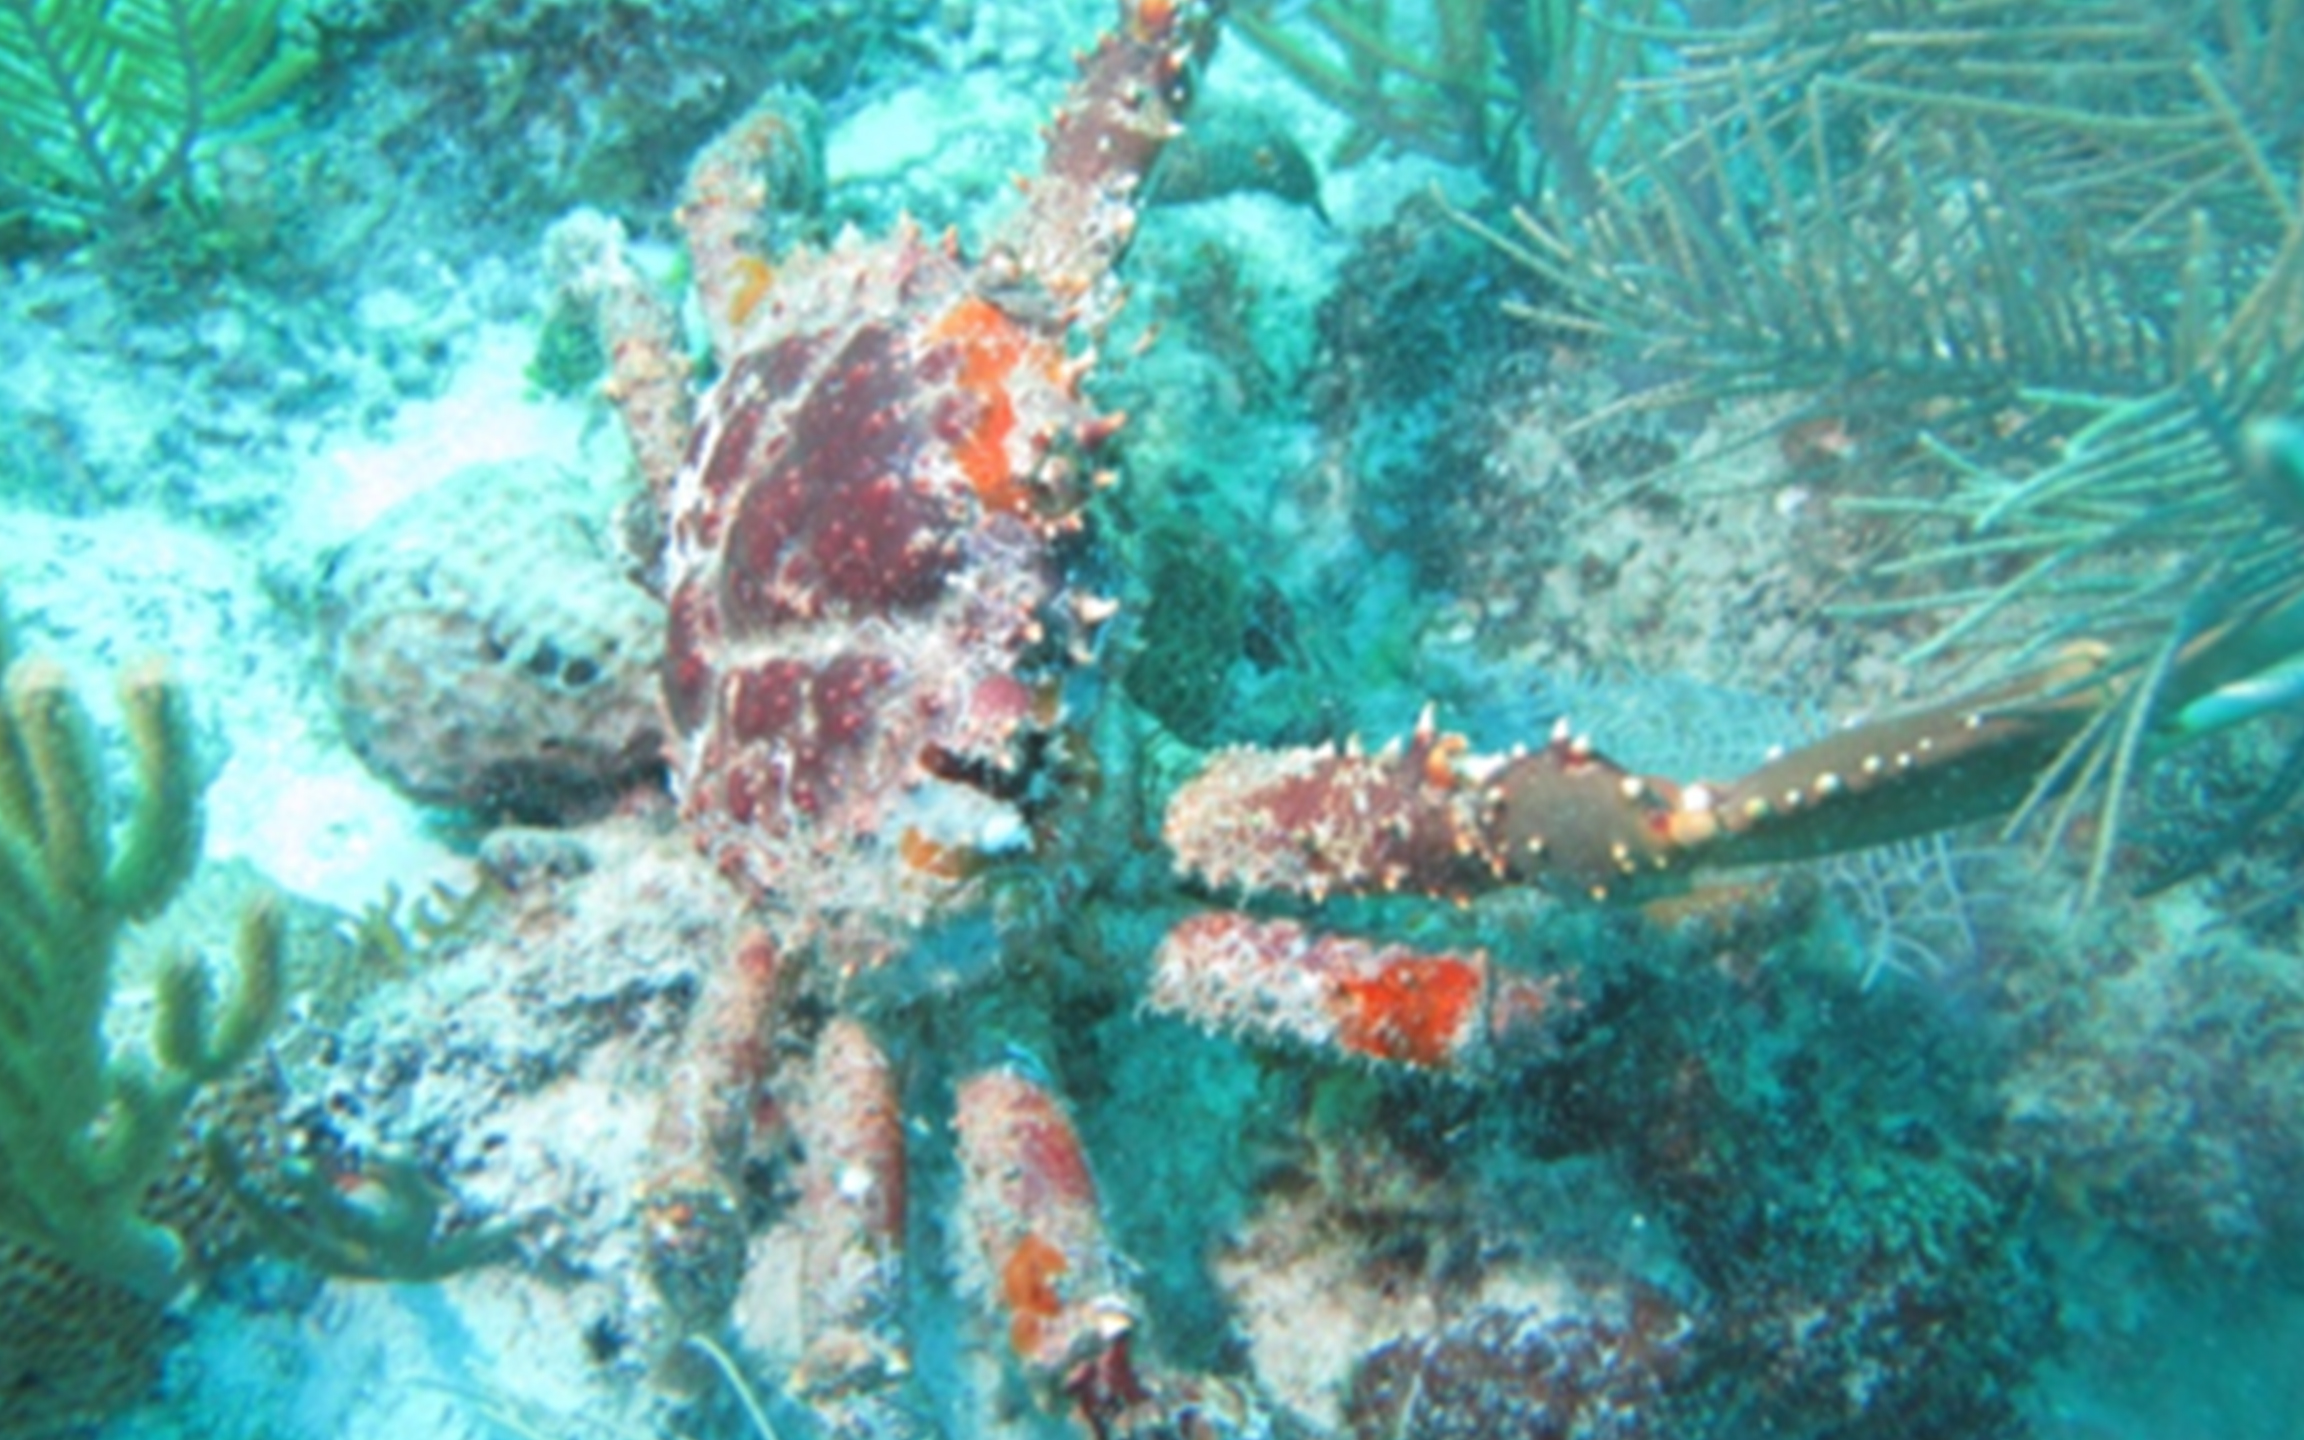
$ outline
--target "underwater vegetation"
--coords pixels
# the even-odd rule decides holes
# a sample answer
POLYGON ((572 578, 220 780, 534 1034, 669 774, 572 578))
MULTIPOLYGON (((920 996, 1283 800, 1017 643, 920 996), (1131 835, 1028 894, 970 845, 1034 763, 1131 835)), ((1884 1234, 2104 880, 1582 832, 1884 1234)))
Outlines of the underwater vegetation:
MULTIPOLYGON (((2004 674, 2102 646, 2090 674, 2111 691, 2040 773, 2019 811, 2059 836, 2089 818, 2091 894, 2106 883, 2138 771, 2168 744, 2294 707, 2303 579, 2298 411, 2304 408, 2304 208, 2287 80, 2304 48, 2293 4, 1967 6, 1955 18, 1861 3, 1806 7, 1744 28, 1636 31, 1661 50, 1626 100, 1590 191, 1558 187, 1496 239, 1558 289, 1526 314, 1618 345, 1669 378, 1626 403, 1793 395, 1769 433, 1830 454, 1834 504, 1878 520, 1873 549, 1847 566, 1852 585, 1873 590, 1837 613, 1910 632, 1914 662, 1950 659, 1969 674, 2004 674)), ((2268 783, 2267 805, 2294 791, 2299 765, 2293 747, 2268 783)))
POLYGON ((1535 197, 1555 183, 1589 189, 1593 149, 1616 124, 1617 90, 1645 61, 1638 25, 1653 20, 1660 6, 1588 6, 1554 0, 1445 0, 1400 6, 1391 0, 1324 0, 1306 5, 1244 0, 1229 11, 1229 26, 1313 92, 1350 117, 1355 130, 1334 160, 1344 165, 1380 146, 1401 147, 1474 168, 1503 196, 1535 197))
POLYGON ((137 783, 120 826, 87 713, 58 665, 19 654, 0 620, 0 1048, 0 1316, 0 1389, 7 1397, 7 1424, 33 1434, 87 1422, 147 1388, 164 1347, 166 1306, 190 1285, 230 1229, 189 1152, 202 1130, 218 1136, 245 1089, 245 1072, 284 1008, 283 935, 279 904, 267 897, 246 907, 238 930, 236 982, 220 1007, 201 959, 173 954, 156 977, 146 1043, 129 1051, 112 1045, 105 1020, 118 995, 121 932, 169 906, 199 857, 200 786, 184 689, 154 663, 124 674, 120 690, 137 783))
POLYGON ((78 237, 117 235, 162 213, 197 225, 216 207, 229 146, 257 136, 313 65, 311 49, 285 27, 282 0, 13 0, 0 8, 0 224, 24 223, 78 237))
POLYGON ((121 696, 136 749, 138 787, 129 821, 116 838, 86 714, 59 670, 42 660, 15 658, 0 632, 7 707, 0 715, 0 1228, 143 1296, 164 1300, 187 1280, 179 1238, 138 1214, 149 1188, 165 1168, 196 1090, 222 1080, 257 1051, 282 1001, 279 922, 271 906, 249 910, 239 939, 239 981, 220 1013, 198 960, 180 957, 161 976, 148 1062, 120 1063, 109 1056, 103 1028, 119 931, 163 908, 193 869, 200 830, 188 708, 181 689, 153 668, 125 676, 121 696))

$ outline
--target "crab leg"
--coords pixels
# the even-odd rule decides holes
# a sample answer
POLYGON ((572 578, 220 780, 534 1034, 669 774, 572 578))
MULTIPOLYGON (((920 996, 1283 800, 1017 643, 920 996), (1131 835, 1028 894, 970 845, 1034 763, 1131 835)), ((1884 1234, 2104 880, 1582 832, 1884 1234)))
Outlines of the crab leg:
POLYGON ((1556 1020, 1575 1003, 1563 991, 1566 976, 1521 976, 1493 965, 1486 953, 1416 953, 1407 947, 1313 932, 1288 920, 1259 920, 1234 912, 1213 912, 1189 918, 1172 929, 1157 950, 1149 1004, 1209 1027, 1432 1071, 1477 1075, 1497 1059, 1547 1049, 1556 1020))
POLYGON ((829 1025, 818 1042, 795 1127, 806 1156, 799 1211, 803 1233, 806 1350, 793 1377, 792 1390, 818 1413, 832 1436, 897 1436, 917 1431, 895 1393, 911 1371, 902 1328, 906 1202, 905 1152, 897 1087, 888 1059, 861 1024, 840 1018, 829 1025))
POLYGON ((1098 328, 1119 299, 1108 277, 1135 232, 1136 193, 1162 147, 1178 132, 1193 70, 1214 45, 1220 4, 1205 0, 1123 0, 1121 20, 1080 63, 1081 74, 1050 125, 1041 174, 1018 182, 1025 202, 984 257, 983 278, 991 295, 1037 289, 1068 319, 1098 328))
POLYGON ((1694 818, 1682 825, 1692 846, 1702 846, 1703 864, 1736 865, 1812 858, 1886 844, 2009 813, 2016 808, 2110 696, 2096 677, 2097 656, 2079 656, 2024 682, 1835 733, 1769 761, 1730 783, 1682 792, 1685 806, 1709 806, 1718 823, 1716 833, 1694 818))
POLYGON ((1464 737, 1438 733, 1427 711, 1407 745, 1373 755, 1336 748, 1221 752, 1172 798, 1164 827, 1180 867, 1218 886, 1253 892, 1279 890, 1320 900, 1333 893, 1419 893, 1460 898, 1507 886, 1533 885, 1597 901, 1645 898, 1683 883, 1694 870, 1813 857, 1886 843, 2006 813, 2108 698, 2090 656, 2017 684, 1837 733, 1726 783, 1686 783, 1628 772, 1562 725, 1542 747, 1505 756, 1471 755, 1464 737))
POLYGON ((614 219, 589 209, 575 212, 553 226, 546 239, 546 263, 558 293, 587 316, 608 355, 609 373, 602 391, 618 411, 651 496, 661 506, 680 467, 692 424, 691 369, 672 309, 630 263, 623 226, 614 219))
POLYGON ((1077 1132, 1057 1101, 1039 1084, 1008 1069, 978 1073, 959 1087, 956 1119, 963 1172, 962 1217, 977 1239, 978 1289, 1006 1322, 1010 1350, 1045 1404, 1063 1403, 1094 1440, 1157 1436, 1240 1437, 1270 1433, 1254 1396, 1220 1378, 1142 1368, 1133 1350, 1140 1309, 1121 1276, 1122 1262, 1106 1238, 1097 1193, 1077 1132))
POLYGON ((963 1171, 963 1212, 977 1242, 980 1288, 1006 1316, 1011 1350, 1025 1372, 1046 1394, 1059 1390, 1075 1370, 1125 1342, 1136 1325, 1137 1307, 1121 1279, 1119 1263, 1105 1236, 1096 1189, 1081 1142, 1068 1116, 1043 1087, 1003 1068, 978 1074, 960 1085, 955 1105, 963 1171))
POLYGON ((644 1264, 667 1319, 659 1348, 668 1362, 680 1340, 716 1329, 732 1308, 742 1276, 747 1239, 733 1177, 755 1143, 756 1118, 769 1068, 768 1037, 781 974, 778 954, 766 934, 753 930, 741 938, 729 962, 713 971, 698 1002, 683 1058, 667 1080, 651 1134, 652 1170, 641 1201, 644 1264))
POLYGON ((1671 869, 1686 848, 1675 830, 1677 787, 1629 773, 1563 730, 1539 750, 1502 757, 1472 756, 1463 737, 1438 732, 1428 709, 1408 742, 1375 754, 1331 747, 1277 751, 1237 749, 1220 752, 1171 799, 1164 831, 1181 867, 1218 886, 1253 893, 1279 890, 1320 900, 1337 893, 1406 893, 1462 898, 1511 884, 1538 882, 1605 900, 1629 878, 1671 869))
POLYGON ((811 105, 796 94, 780 90, 769 94, 698 154, 688 173, 677 218, 687 244, 703 313, 715 355, 724 366, 740 352, 745 325, 762 300, 774 276, 764 219, 775 181, 790 193, 815 189, 820 145, 811 105))

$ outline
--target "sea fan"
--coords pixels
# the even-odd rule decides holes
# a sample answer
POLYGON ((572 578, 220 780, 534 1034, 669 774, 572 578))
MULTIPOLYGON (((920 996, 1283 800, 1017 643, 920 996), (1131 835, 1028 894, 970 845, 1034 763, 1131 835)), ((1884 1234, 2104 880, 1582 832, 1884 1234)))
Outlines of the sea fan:
POLYGON ((284 34, 280 0, 0 0, 0 211, 75 233, 114 230, 157 205, 199 210, 201 169, 222 143, 248 138, 311 64, 309 52, 284 34))
MULTIPOLYGON (((1379 147, 1413 151, 1476 168, 1499 194, 1533 198, 1555 184, 1588 193, 1594 149, 1602 143, 1618 86, 1632 77, 1642 49, 1639 40, 1574 0, 1431 0, 1403 5, 1390 0, 1239 0, 1227 17, 1233 30, 1353 123, 1337 161, 1344 164, 1379 147)), ((1656 0, 1624 0, 1611 11, 1620 18, 1647 18, 1656 0)))

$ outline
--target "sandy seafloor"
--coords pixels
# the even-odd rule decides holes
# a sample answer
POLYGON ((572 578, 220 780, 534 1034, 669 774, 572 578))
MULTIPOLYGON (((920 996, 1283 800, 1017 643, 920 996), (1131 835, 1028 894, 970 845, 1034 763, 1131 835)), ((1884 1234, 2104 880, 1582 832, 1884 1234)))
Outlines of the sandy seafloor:
MULTIPOLYGON (((353 915, 387 892, 471 886, 484 820, 411 802, 359 761, 332 706, 313 592, 327 559, 391 507, 478 461, 546 462, 613 487, 628 462, 620 433, 596 399, 542 395, 528 377, 546 303, 537 247, 553 213, 516 214, 477 240, 455 229, 475 199, 413 187, 364 220, 287 213, 291 260, 258 261, 185 304, 146 305, 99 273, 99 250, 20 258, 0 308, 0 576, 24 646, 67 663, 116 742, 102 676, 136 655, 163 653, 194 693, 207 755, 207 866, 247 865, 300 898, 353 915)), ((598 1296, 527 1264, 491 1267, 431 1286, 331 1281, 268 1259, 240 1266, 181 1304, 181 1332, 153 1398, 101 1427, 103 1436, 375 1440, 403 1436, 745 1434, 749 1424, 723 1405, 672 1417, 644 1385, 575 1344, 598 1296)), ((2022 1222, 2042 1258, 2061 1339, 2032 1365, 2017 1410, 2047 1440, 2281 1440, 2304 1432, 2304 1305, 2297 1254, 2197 1255, 2055 1198, 2051 1181, 2022 1222)), ((827 105, 828 182, 875 217, 908 207, 978 228, 1034 154, 1034 133, 1103 7, 1006 1, 975 5, 973 27, 827 105)), ((1327 221, 1265 194, 1150 211, 1138 255, 1150 295, 1172 295, 1198 247, 1223 246, 1278 393, 1298 395, 1321 360, 1312 335, 1339 284, 1363 284, 1360 247, 1432 185, 1462 194, 1467 179, 1437 162, 1382 153, 1322 177, 1327 221)), ((1217 438, 1177 414, 1136 416, 1178 469, 1202 466, 1236 512, 1263 523, 1274 573, 1364 563, 1334 452, 1305 410, 1281 398, 1217 438)), ((1468 697, 1510 690, 1461 677, 1530 663, 1482 644, 1496 611, 1434 595, 1381 558, 1367 561, 1367 616, 1344 615, 1376 647, 1424 646, 1431 659, 1374 671, 1364 690, 1333 702, 1372 733, 1404 729, 1434 674, 1468 697), (1404 636, 1384 630, 1386 614, 1413 607, 1423 616, 1404 636)), ((1272 1305, 1256 1357, 1279 1383, 1333 1389, 1321 1326, 1340 1348, 1382 1332, 1384 1301, 1317 1276, 1325 1260, 1306 1251, 1230 1292, 1272 1305)), ((1973 956, 1897 955, 1842 935, 1844 953, 1802 976, 1853 1029, 1981 1006, 1973 956)), ((1767 564, 1800 500, 1781 491, 1720 521, 1718 548, 1679 556, 1671 636, 1649 668, 1710 652, 1739 619, 1698 599, 1712 571, 1767 564)), ((638 1142, 603 1059, 596 1090, 525 1100, 527 1137, 577 1135, 595 1194, 637 1184, 638 1142)), ((392 84, 354 54, 283 159, 283 174, 325 175, 345 207, 396 181, 385 155, 315 165, 308 151, 390 103, 364 87, 392 84)), ((1342 134, 1337 119, 1242 45, 1229 45, 1205 84, 1208 95, 1267 108, 1317 157, 1342 134)), ((1204 332, 1170 374, 1142 315, 1129 315, 1111 346, 1147 345, 1133 404, 1221 405, 1228 393, 1204 332)), ((985 1325, 948 1296, 924 1302, 923 1372, 984 1384, 985 1325)), ((1710 691, 1691 702, 1744 743, 1792 738, 1802 709, 1780 690, 1740 715, 1710 691)), ((393 985, 392 1004, 520 1021, 474 998, 472 965, 393 985)), ((1815 710, 1869 704, 1894 667, 1879 655, 1813 653, 1803 664, 1837 663, 1815 710)), ((2215 915, 2180 892, 2136 924, 2173 952, 2211 932, 2215 915)), ((760 1239, 751 1308, 790 1304, 790 1236, 760 1239)), ((1201 1070, 1188 1055, 1144 1064, 1179 1085, 1239 1080, 1232 1061, 1201 1070)), ((631 840, 633 806, 589 846, 612 861, 662 839, 631 840)), ((1065 1433, 1062 1423, 1009 1405, 1000 1433, 1065 1433)), ((2287 1091, 2257 1123, 2295 1130, 2304 1095, 2287 1091)), ((1753 675, 1730 668, 1685 678, 1749 696, 1753 675)), ((1638 1256, 1633 1215, 1599 1247, 1638 1256)), ((1707 743, 1681 734, 1658 743, 1677 762, 1707 743)), ((2252 1186, 2304 1185, 2304 1171, 2271 1169, 2252 1186)), ((1876 1415, 1864 1435, 1930 1435, 1876 1415)), ((927 1178, 921 1204, 951 1199, 949 1174, 927 1178)), ((789 1339, 790 1323, 768 1316, 751 1333, 789 1339)), ((521 942, 499 931, 476 942, 508 954, 521 942)), ((804 1418, 781 1411, 780 1434, 808 1434, 804 1418)), ((2242 1063, 2236 1054, 2193 1056, 2202 1067, 2242 1063)), ((517 1195, 475 1195, 516 1213, 517 1195)))

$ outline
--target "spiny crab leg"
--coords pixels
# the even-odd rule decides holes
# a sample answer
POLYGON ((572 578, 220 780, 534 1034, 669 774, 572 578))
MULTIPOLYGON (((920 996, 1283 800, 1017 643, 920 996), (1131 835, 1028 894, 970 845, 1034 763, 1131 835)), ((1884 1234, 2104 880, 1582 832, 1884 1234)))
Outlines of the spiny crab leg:
POLYGON ((763 1148, 760 1121, 771 1064, 770 1038, 783 967, 776 948, 763 932, 748 931, 726 963, 712 970, 698 1002, 697 1019, 660 1097, 650 1137, 651 1171, 639 1203, 644 1266, 660 1309, 653 1346, 656 1362, 674 1380, 680 1379, 679 1341, 718 1329, 735 1302, 747 1242, 736 1180, 747 1155, 763 1148))
POLYGON ((1060 1104, 1036 1081, 1009 1069, 994 1069, 963 1081, 956 1096, 956 1125, 963 1173, 962 1216, 976 1240, 976 1289, 1005 1322, 1012 1355, 1044 1404, 1067 1409, 1095 1440, 1159 1436, 1245 1436, 1269 1433, 1251 1396, 1219 1378, 1140 1368, 1135 1347, 1140 1307, 1123 1280, 1123 1263, 1106 1235, 1098 1194, 1079 1135, 1060 1104))
POLYGON ((1043 1087, 1016 1072, 999 1068, 973 1076, 957 1090, 955 1119, 963 1172, 963 1212, 976 1240, 977 1286, 1007 1317, 1007 1338, 1019 1366, 1044 1394, 1057 1394, 1076 1369, 1127 1343, 1137 1323, 1138 1307, 1120 1277, 1120 1268, 1105 1235, 1097 1192, 1081 1142, 1068 1116, 1043 1087))
POLYGON ((1439 732, 1428 710, 1407 743, 1372 755, 1349 748, 1222 751, 1175 795, 1166 814, 1166 835, 1180 867, 1218 886, 1250 893, 1284 891, 1319 901, 1332 894, 1411 893, 1462 898, 1504 887, 1535 886, 1596 901, 1646 898, 1702 869, 1818 856, 1906 838, 2007 812, 2109 697, 2087 656, 2015 685, 1836 733, 1729 782, 1685 784, 1627 771, 1563 725, 1539 748, 1503 756, 1472 755, 1464 737, 1439 732))
POLYGON ((1148 1004, 1155 1010, 1182 1015, 1203 1026, 1340 1054, 1436 1071, 1476 1076, 1504 1059, 1525 1059, 1550 1049, 1558 1018, 1576 1008, 1567 975, 1526 976, 1495 965, 1484 951, 1428 953, 1347 936, 1314 932, 1295 922, 1222 911, 1197 915, 1174 926, 1156 952, 1148 1004))
POLYGON ((805 1348, 790 1387, 824 1421, 828 1435, 898 1437, 921 1432, 901 1391, 912 1370, 904 1333, 907 1173, 898 1085, 886 1055, 861 1024, 843 1017, 830 1022, 816 1044, 794 1126, 805 1156, 798 1215, 804 1240, 803 1292, 805 1348))
POLYGON ((1724 866, 1811 858, 1874 846, 2006 814, 2070 782, 2070 750, 2119 705, 2145 706, 2138 722, 2148 755, 2299 704, 2304 691, 2304 584, 2292 584, 2212 626, 2177 649, 2164 675, 2149 681, 2144 670, 2114 668, 2102 646, 2079 646, 2034 675, 1937 706, 1842 731, 1777 758, 1704 797, 1719 824, 1716 836, 1690 833, 1695 863, 1724 866))
MULTIPOLYGON (((1371 755, 1356 747, 1220 752, 1171 799, 1164 830, 1180 868, 1226 890, 1324 900, 1332 895, 1400 893, 1465 899, 1495 889, 1530 885, 1598 902, 1646 898, 1683 884, 1698 869, 1811 857, 1886 842, 2012 810, 2112 695, 2092 654, 1991 692, 1844 731, 1772 760, 1730 783, 1688 785, 1624 770, 1562 724, 1542 747, 1501 756, 1473 755, 1464 737, 1440 732, 1428 708, 1407 741, 1371 755)), ((1479 950, 1436 952, 1313 931, 1297 922, 1219 910, 1180 921, 1157 947, 1149 1004, 1203 1026, 1385 1064, 1474 1078, 1548 1049, 1577 1000, 1571 975, 1519 975, 1479 950)))
POLYGON ((1081 75, 1050 123, 1041 173, 1018 181, 1024 205, 992 242, 978 272, 983 291, 1003 307, 1026 313, 1054 309, 1067 321, 1098 331, 1118 304, 1114 265, 1134 235, 1138 190, 1163 146, 1179 132, 1191 77, 1215 44, 1221 0, 1128 0, 1118 25, 1101 37, 1095 50, 1079 60, 1081 75))
POLYGON ((699 153, 691 165, 676 218, 685 238, 702 312, 716 359, 724 366, 740 353, 744 330, 774 278, 765 229, 773 181, 791 192, 814 187, 805 173, 818 167, 818 141, 810 101, 782 90, 771 92, 699 153))
POLYGON ((1950 702, 1844 729, 1773 758, 1730 783, 1681 791, 1682 805, 1704 805, 1715 820, 1716 830, 1694 821, 1683 825, 1695 865, 1721 867, 1813 858, 1891 843, 2007 814, 2015 810, 2116 693, 2103 676, 2101 651, 2080 650, 2033 676, 1950 702))
POLYGON ((693 423, 692 370, 672 308, 631 262, 622 224, 598 211, 578 210, 554 225, 545 240, 546 264, 558 293, 588 319, 608 354, 609 371, 603 394, 617 409, 651 498, 661 507, 681 466, 693 423))
MULTIPOLYGON (((1543 746, 1502 756, 1473 755, 1465 738, 1438 731, 1429 708, 1406 743, 1373 755, 1351 748, 1221 751, 1170 800, 1164 830, 1180 869, 1242 894, 1282 892, 1320 901, 1332 894, 1410 893, 1461 898, 1508 886, 1534 886, 1595 901, 1638 900, 1681 885, 1697 870, 1814 858, 1890 843, 2006 814, 2067 780, 2069 752, 2121 702, 2151 705, 2142 722, 2156 744, 2171 744, 2293 704, 2304 691, 2304 584, 2204 633, 2180 649, 2155 690, 2141 690, 2137 671, 2114 669, 2101 647, 2077 647, 2039 672, 1941 704, 1852 727, 1783 754, 1732 781, 1684 783, 1624 770, 1562 723, 1543 746)), ((1332 958, 1312 949, 1281 965, 1284 938, 1264 933, 1253 948, 1291 985, 1332 958)), ((1170 949, 1205 953, 1208 936, 1179 932, 1170 949)))

